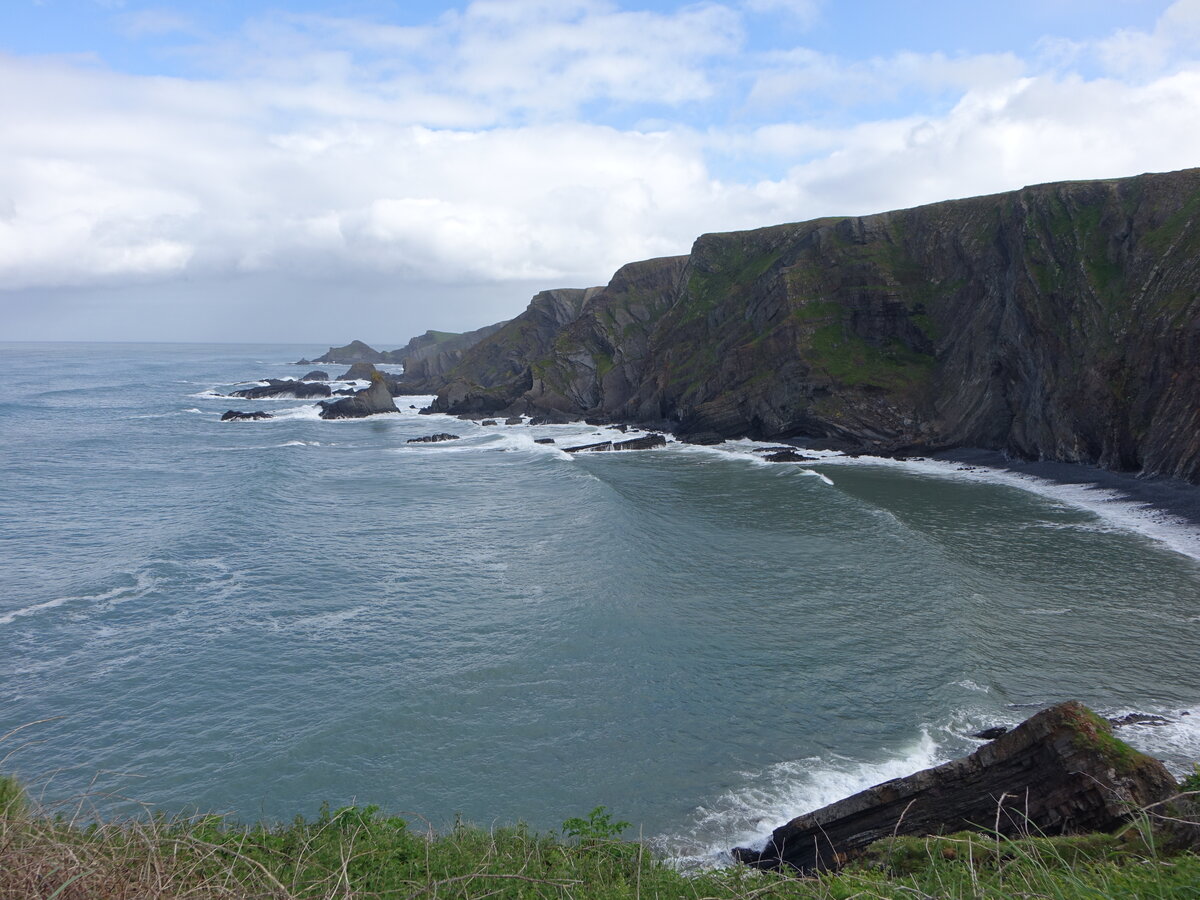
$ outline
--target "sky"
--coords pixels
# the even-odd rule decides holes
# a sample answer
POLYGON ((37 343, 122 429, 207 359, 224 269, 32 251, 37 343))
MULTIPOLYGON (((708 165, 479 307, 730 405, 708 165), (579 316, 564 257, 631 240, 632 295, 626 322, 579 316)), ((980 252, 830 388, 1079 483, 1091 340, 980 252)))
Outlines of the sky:
POLYGON ((429 328, 460 331, 512 317, 538 289, 601 285, 626 261, 686 253, 697 235, 837 215, 858 215, 1058 180, 1119 177, 1200 165, 1200 0, 907 0, 482 0, 454 3, 431 0, 0 0, 0 340, 265 341, 312 343, 316 349, 358 338, 388 350, 429 328))

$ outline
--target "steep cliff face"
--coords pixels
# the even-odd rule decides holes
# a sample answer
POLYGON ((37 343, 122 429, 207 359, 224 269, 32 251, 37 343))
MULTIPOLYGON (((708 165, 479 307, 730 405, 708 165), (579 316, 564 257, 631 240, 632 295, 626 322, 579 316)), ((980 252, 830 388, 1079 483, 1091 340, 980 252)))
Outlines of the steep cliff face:
POLYGON ((507 328, 476 345, 450 374, 457 390, 439 395, 439 409, 461 412, 468 397, 479 411, 554 409, 670 427, 679 432, 714 431, 727 436, 838 438, 872 451, 967 446, 999 449, 1024 458, 1046 458, 1200 480, 1200 169, 1117 180, 1055 184, 860 218, 830 219, 698 238, 689 257, 636 263, 622 268, 607 288, 588 291, 574 310, 554 319, 536 311, 545 294, 507 328))
POLYGON ((468 332, 457 333, 428 330, 422 335, 412 338, 406 346, 389 354, 405 365, 401 382, 404 388, 414 393, 433 393, 444 384, 444 376, 461 361, 467 351, 482 340, 498 331, 507 323, 503 322, 468 332))

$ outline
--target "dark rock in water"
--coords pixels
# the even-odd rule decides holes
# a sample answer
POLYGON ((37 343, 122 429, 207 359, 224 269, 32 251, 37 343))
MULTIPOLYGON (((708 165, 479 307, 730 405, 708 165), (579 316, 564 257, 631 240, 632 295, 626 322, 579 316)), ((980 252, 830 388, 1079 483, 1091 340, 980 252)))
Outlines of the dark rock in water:
POLYGON ((309 360, 305 358, 303 358, 293 363, 296 365, 301 365, 308 366, 313 364, 313 361, 309 360))
POLYGON ((344 373, 336 379, 341 381, 362 380, 370 380, 373 375, 378 371, 373 363, 367 362, 356 362, 344 373))
POLYGON ((313 370, 301 377, 300 381, 329 381, 329 374, 321 370, 313 370))
POLYGON ((1115 727, 1120 727, 1132 725, 1163 726, 1172 724, 1171 720, 1157 715, 1137 713, 1130 713, 1123 716, 1109 719, 1110 724, 1115 727))
POLYGON ((481 426, 495 426, 499 423, 494 419, 485 419, 480 422, 481 426))
POLYGON ((1007 733, 1009 730, 1008 726, 1001 725, 987 728, 971 735, 972 737, 983 740, 993 740, 1007 733))
POLYGON ((324 419, 359 418, 381 413, 399 413, 395 405, 382 374, 377 372, 372 377, 370 386, 357 392, 352 396, 333 401, 321 401, 319 416, 324 419))
POLYGON ((810 462, 816 459, 813 457, 805 456, 791 449, 787 449, 768 454, 764 457, 765 461, 776 463, 795 462, 810 462))
POLYGON ((416 438, 408 439, 405 443, 434 443, 446 441, 457 440, 461 438, 457 435, 448 433, 438 433, 416 438))
POLYGON ((418 408, 414 405, 410 404, 408 408, 411 409, 416 409, 418 408))
POLYGON ((221 421, 254 420, 269 419, 274 417, 272 415, 263 411, 246 412, 231 410, 227 410, 221 417, 221 421))
POLYGON ((435 412, 432 407, 423 407, 418 410, 418 415, 431 415, 435 412))
POLYGON ((562 448, 568 453, 591 452, 604 452, 613 450, 613 441, 605 441, 586 445, 562 448))
POLYGON ((230 396, 248 399, 260 399, 281 396, 290 396, 302 399, 321 397, 328 397, 332 394, 330 388, 326 385, 318 383, 306 383, 302 381, 290 380, 267 379, 267 385, 231 391, 230 396))
POLYGON ((341 388, 332 391, 332 395, 339 396, 352 396, 356 394, 358 389, 352 388, 341 388))
POLYGON ((883 783, 811 813, 807 813, 776 829, 761 852, 737 847, 732 854, 745 863, 767 869, 791 868, 805 873, 837 868, 862 853, 871 842, 894 835, 918 835, 986 830, 1008 835, 1108 831, 1122 824, 1140 808, 1173 797, 1179 787, 1161 762, 1139 753, 1114 737, 1108 722, 1075 701, 1043 711, 965 758, 883 783))
POLYGON ((584 452, 602 452, 655 449, 666 445, 666 438, 660 434, 651 434, 641 437, 619 442, 606 441, 592 444, 573 447, 563 448, 565 452, 571 453, 584 452))
POLYGON ((725 442, 725 437, 717 432, 709 431, 700 431, 702 432, 686 433, 678 436, 678 439, 683 443, 695 445, 715 445, 725 442))
POLYGON ((539 438, 534 440, 535 444, 549 445, 556 444, 555 439, 551 438, 539 438))
POLYGON ((574 420, 565 414, 557 413, 551 413, 533 416, 529 420, 529 424, 535 426, 565 424, 571 424, 574 420))
POLYGON ((524 421, 522 417, 518 416, 512 416, 505 419, 504 424, 509 426, 516 425, 521 425, 524 421))
POLYGON ((665 446, 667 442, 664 436, 660 434, 654 433, 642 437, 614 443, 612 449, 617 451, 626 450, 640 450, 653 449, 665 446))

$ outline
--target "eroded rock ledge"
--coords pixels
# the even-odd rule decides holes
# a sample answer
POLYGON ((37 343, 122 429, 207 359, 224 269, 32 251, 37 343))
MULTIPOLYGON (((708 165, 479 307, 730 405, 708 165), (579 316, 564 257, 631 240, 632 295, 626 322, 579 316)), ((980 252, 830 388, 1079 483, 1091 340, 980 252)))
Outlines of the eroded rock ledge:
POLYGON ((836 803, 798 817, 776 829, 762 851, 736 847, 734 857, 758 868, 790 868, 804 872, 834 869, 855 858, 873 842, 894 835, 919 836, 968 830, 998 832, 1007 836, 1030 834, 1052 835, 1110 830, 1122 824, 1136 810, 1165 800, 1178 792, 1178 785, 1162 763, 1136 751, 1113 736, 1110 724, 1078 702, 1068 702, 1041 712, 967 757, 875 786, 836 803))

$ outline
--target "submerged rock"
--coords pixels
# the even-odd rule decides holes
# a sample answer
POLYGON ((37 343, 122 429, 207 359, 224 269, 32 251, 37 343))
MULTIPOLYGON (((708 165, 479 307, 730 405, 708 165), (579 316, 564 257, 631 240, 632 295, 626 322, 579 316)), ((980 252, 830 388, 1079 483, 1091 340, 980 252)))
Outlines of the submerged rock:
POLYGON ((371 385, 367 388, 358 391, 352 396, 333 401, 322 401, 320 405, 320 418, 327 419, 359 418, 382 413, 399 413, 381 373, 372 374, 371 385))
POLYGON ((1179 787, 1162 763, 1140 753, 1112 736, 1110 723, 1075 701, 1042 711, 968 756, 909 776, 888 781, 793 820, 775 830, 762 851, 736 847, 734 857, 758 868, 789 868, 805 872, 834 869, 862 853, 871 842, 894 835, 920 835, 987 830, 1006 835, 1037 833, 1048 835, 1110 830, 1124 823, 1138 809, 1174 796, 1179 787))
POLYGON ((1172 724, 1171 720, 1161 716, 1149 714, 1137 713, 1130 713, 1119 717, 1111 718, 1107 721, 1114 727, 1120 727, 1132 725, 1163 726, 1172 724))
POLYGON ((430 435, 409 439, 405 443, 434 443, 461 439, 458 435, 447 433, 439 433, 430 435))
POLYGON ((247 412, 232 410, 227 410, 221 417, 221 421, 253 420, 272 419, 274 416, 264 411, 247 412))
POLYGON ((991 741, 1007 733, 1009 730, 1008 726, 995 726, 984 729, 971 735, 972 738, 991 741))
POLYGON ((308 383, 296 380, 267 379, 266 385, 232 391, 229 396, 247 399, 259 399, 282 396, 290 396, 300 399, 305 399, 317 397, 327 397, 331 395, 331 390, 327 385, 316 383, 308 383))
POLYGON ((534 440, 535 444, 548 445, 552 445, 556 443, 555 439, 551 438, 539 438, 534 440))

